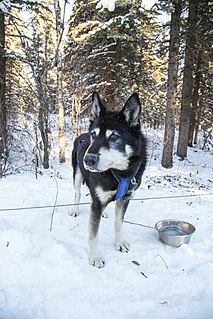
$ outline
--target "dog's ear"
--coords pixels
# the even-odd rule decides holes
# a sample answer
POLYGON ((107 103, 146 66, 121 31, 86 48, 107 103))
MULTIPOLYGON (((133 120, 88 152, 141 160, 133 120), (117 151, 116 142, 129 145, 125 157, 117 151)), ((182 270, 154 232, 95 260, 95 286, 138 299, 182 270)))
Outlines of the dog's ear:
POLYGON ((125 116, 126 120, 130 125, 131 126, 137 126, 139 123, 139 119, 141 111, 141 106, 138 94, 137 93, 133 93, 128 99, 125 104, 122 110, 122 111, 125 116))
POLYGON ((99 94, 97 92, 93 92, 92 99, 92 106, 91 113, 92 117, 91 119, 92 121, 96 119, 100 114, 100 113, 105 111, 105 108, 101 101, 99 94))

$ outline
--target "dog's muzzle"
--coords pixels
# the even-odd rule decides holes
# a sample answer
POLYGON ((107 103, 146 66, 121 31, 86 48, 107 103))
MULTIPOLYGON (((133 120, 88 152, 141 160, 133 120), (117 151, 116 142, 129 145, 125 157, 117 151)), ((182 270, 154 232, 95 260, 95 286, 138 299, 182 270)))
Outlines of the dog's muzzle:
POLYGON ((93 171, 97 171, 97 169, 96 169, 98 164, 99 158, 99 156, 97 154, 87 153, 84 158, 84 163, 85 169, 93 171))

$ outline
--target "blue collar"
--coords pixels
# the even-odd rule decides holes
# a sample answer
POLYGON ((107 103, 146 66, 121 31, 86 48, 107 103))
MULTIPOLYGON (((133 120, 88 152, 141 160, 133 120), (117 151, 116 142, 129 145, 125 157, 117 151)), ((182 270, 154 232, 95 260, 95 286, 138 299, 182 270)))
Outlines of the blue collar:
POLYGON ((141 160, 140 162, 133 166, 129 172, 127 177, 123 177, 118 174, 115 170, 111 170, 112 175, 113 175, 118 182, 119 183, 117 191, 115 200, 121 200, 127 193, 129 189, 134 190, 138 187, 138 185, 135 177, 141 165, 141 160))

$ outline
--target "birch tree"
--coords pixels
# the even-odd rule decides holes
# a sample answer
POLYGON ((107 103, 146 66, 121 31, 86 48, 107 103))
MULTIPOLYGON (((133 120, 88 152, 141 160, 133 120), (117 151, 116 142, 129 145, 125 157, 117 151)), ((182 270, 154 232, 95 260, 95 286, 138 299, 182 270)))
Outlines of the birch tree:
MULTIPOLYGON (((51 149, 50 130, 50 111, 54 109, 55 99, 54 88, 53 59, 55 50, 54 45, 54 26, 52 23, 54 15, 51 11, 44 8, 38 12, 34 12, 31 18, 31 36, 23 42, 25 55, 25 59, 29 69, 29 79, 33 91, 36 97, 37 111, 38 126, 41 138, 40 148, 42 153, 42 164, 45 169, 49 169, 49 158, 51 149)), ((49 0, 45 3, 48 4, 49 0)))
POLYGON ((64 2, 64 7, 63 18, 62 18, 60 5, 59 0, 54 0, 54 6, 56 21, 56 51, 55 55, 56 63, 57 81, 56 92, 56 100, 58 112, 58 119, 59 141, 59 159, 60 163, 64 163, 66 161, 65 150, 66 146, 65 145, 65 123, 64 113, 63 90, 63 84, 62 61, 62 56, 63 52, 62 43, 62 37, 64 29, 64 17, 66 6, 66 0, 64 2))

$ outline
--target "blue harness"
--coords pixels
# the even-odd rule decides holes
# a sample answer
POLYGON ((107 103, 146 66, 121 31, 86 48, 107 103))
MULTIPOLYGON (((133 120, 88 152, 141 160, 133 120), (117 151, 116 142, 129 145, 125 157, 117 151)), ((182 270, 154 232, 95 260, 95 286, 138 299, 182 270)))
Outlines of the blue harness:
POLYGON ((115 200, 121 200, 127 193, 129 189, 133 190, 137 189, 138 185, 138 184, 135 177, 141 165, 141 161, 132 167, 129 174, 128 177, 122 177, 116 173, 115 172, 114 170, 111 170, 112 175, 113 175, 118 182, 119 183, 117 191, 115 200))
MULTIPOLYGON (((118 187, 115 200, 121 200, 127 193, 129 189, 134 190, 138 187, 138 184, 135 177, 141 165, 141 161, 132 167, 129 174, 128 173, 128 177, 122 177, 116 173, 113 169, 110 170, 115 179, 117 180, 119 184, 118 187), (129 186, 131 185, 132 187, 129 186)), ((78 144, 76 152, 77 154, 77 164, 79 168, 80 159, 79 156, 79 152, 82 142, 84 142, 84 139, 82 139, 78 144)))

